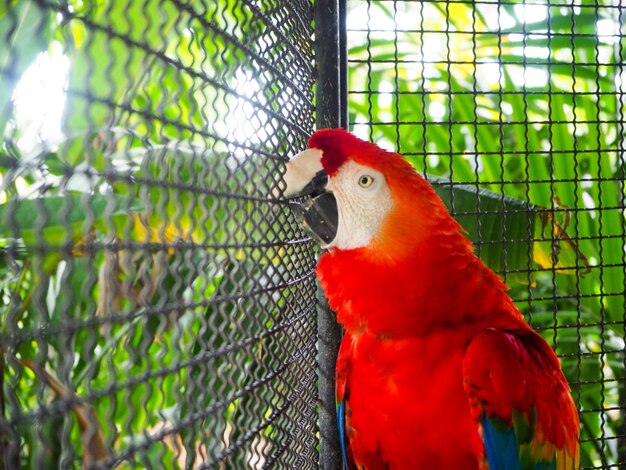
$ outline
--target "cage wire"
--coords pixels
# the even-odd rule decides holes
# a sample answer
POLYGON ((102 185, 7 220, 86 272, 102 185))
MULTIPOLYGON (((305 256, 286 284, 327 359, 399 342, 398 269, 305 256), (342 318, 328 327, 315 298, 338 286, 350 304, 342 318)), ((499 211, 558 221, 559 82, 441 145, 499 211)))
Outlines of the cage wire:
MULTIPOLYGON (((302 149, 313 128, 313 7, 311 1, 189 0, 106 2, 6 0, 0 7, 0 205, 2 385, 0 399, 0 450, 4 467, 307 468, 318 466, 319 437, 330 436, 331 420, 318 422, 315 294, 313 246, 271 194, 285 157, 302 149)), ((622 0, 569 1, 450 1, 348 0, 347 5, 347 51, 319 64, 318 78, 341 73, 341 58, 349 58, 348 99, 335 112, 355 133, 403 154, 430 179, 473 240, 486 263, 504 276, 525 318, 556 348, 580 411, 583 468, 614 468, 626 465, 625 384, 625 273, 624 172, 626 157, 626 6, 622 0)))
POLYGON ((557 351, 580 412, 582 468, 622 468, 626 465, 625 390, 625 274, 624 171, 626 159, 626 2, 617 0, 457 1, 348 1, 349 120, 352 131, 406 156, 431 182, 476 243, 479 255, 508 281, 512 297, 530 322, 557 351))
POLYGON ((9 0, 0 3, 0 166, 1 335, 0 458, 4 468, 314 468, 317 462, 316 295, 312 246, 271 192, 286 157, 303 149, 313 129, 313 94, 312 3, 308 0, 215 0, 47 1, 9 0))

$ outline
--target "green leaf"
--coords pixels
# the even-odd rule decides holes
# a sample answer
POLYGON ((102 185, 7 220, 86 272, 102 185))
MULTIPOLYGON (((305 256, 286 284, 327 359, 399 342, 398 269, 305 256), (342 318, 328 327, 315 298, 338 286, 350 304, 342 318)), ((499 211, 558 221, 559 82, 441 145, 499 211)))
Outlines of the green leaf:
POLYGON ((107 217, 138 212, 143 210, 143 205, 138 199, 130 200, 125 197, 114 195, 107 196, 99 194, 93 195, 72 192, 62 196, 41 197, 34 199, 26 199, 12 200, 0 206, 0 238, 21 238, 27 246, 38 245, 42 243, 53 246, 71 241, 85 234, 86 230, 85 224, 86 220, 93 220, 94 224, 103 223, 107 217))
MULTIPOLYGON (((149 72, 155 60, 155 55, 145 51, 151 49, 159 51, 165 48, 165 42, 176 21, 177 13, 172 5, 155 0, 141 1, 134 0, 129 2, 103 2, 96 7, 89 7, 90 20, 99 26, 86 31, 82 24, 72 23, 72 33, 75 49, 71 55, 68 101, 66 106, 67 112, 64 119, 64 132, 69 136, 86 129, 103 129, 113 117, 114 109, 109 103, 126 103, 135 95, 137 86, 149 72)), ((68 162, 73 165, 81 158, 82 152, 75 152, 68 162)))

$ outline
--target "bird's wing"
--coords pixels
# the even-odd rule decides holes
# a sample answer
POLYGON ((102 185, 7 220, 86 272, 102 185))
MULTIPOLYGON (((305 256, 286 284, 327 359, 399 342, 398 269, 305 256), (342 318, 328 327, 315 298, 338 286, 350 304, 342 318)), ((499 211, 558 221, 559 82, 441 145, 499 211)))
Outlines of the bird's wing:
POLYGON ((466 351, 463 364, 464 385, 473 415, 481 431, 485 448, 485 457, 490 470, 552 469, 567 470, 579 468, 579 424, 577 410, 555 354, 545 341, 531 329, 520 328, 506 331, 491 329, 486 330, 473 339, 466 351))

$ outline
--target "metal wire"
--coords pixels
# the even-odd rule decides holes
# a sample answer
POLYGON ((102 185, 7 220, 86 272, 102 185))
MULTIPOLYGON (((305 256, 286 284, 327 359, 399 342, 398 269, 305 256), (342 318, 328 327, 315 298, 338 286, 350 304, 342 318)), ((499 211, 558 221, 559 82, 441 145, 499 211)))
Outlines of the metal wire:
POLYGON ((313 247, 272 193, 286 157, 303 149, 314 127, 313 102, 314 69, 312 35, 312 1, 159 0, 105 1, 100 2, 7 0, 0 9, 0 296, 1 393, 0 398, 0 468, 316 468, 318 460, 316 288, 313 247), (59 87, 46 86, 55 77, 59 87))
POLYGON ((626 378, 625 303, 626 255, 624 177, 626 170, 626 55, 626 4, 614 0, 574 1, 447 1, 352 0, 348 2, 349 91, 350 127, 357 134, 403 154, 430 179, 475 242, 479 255, 511 284, 511 294, 530 322, 556 349, 581 413, 582 468, 622 468, 626 463, 626 378))
MULTIPOLYGON (((0 12, 0 268, 2 376, 0 426, 0 450, 4 467, 171 468, 312 468, 324 460, 317 451, 338 454, 332 426, 332 341, 321 345, 321 364, 316 364, 316 309, 328 340, 337 335, 316 298, 313 247, 284 208, 270 195, 285 156, 303 148, 313 128, 313 10, 311 1, 152 0, 92 2, 7 0, 0 12), (318 403, 317 369, 322 370, 324 394, 318 403), (35 90, 55 77, 59 88, 35 90), (318 430, 318 413, 325 413, 324 429, 318 430), (59 98, 49 108, 45 101, 55 93, 59 98)), ((401 152, 432 179, 455 215, 468 227, 481 256, 512 285, 511 293, 532 324, 556 347, 581 412, 583 468, 615 468, 626 464, 625 322, 626 280, 624 175, 626 171, 625 3, 613 0, 576 1, 349 0, 347 48, 334 63, 320 62, 318 78, 341 75, 337 89, 318 94, 318 124, 348 123, 356 133, 401 152), (343 74, 341 60, 349 60, 349 107, 345 109, 343 74)))

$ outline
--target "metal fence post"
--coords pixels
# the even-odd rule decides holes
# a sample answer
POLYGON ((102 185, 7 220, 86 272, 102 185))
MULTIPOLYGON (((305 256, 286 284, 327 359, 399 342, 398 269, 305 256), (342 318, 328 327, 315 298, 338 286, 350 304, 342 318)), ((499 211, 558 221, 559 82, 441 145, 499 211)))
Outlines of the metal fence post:
MULTIPOLYGON (((317 128, 347 126, 346 102, 346 65, 345 40, 346 36, 345 19, 345 0, 317 0, 315 4, 315 52, 318 71, 316 86, 316 120, 317 128)), ((318 313, 318 354, 319 382, 320 468, 328 470, 341 468, 341 455, 336 418, 335 387, 334 376, 335 363, 342 334, 340 326, 336 323, 334 314, 329 308, 321 292, 318 313)))

